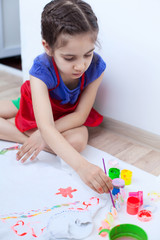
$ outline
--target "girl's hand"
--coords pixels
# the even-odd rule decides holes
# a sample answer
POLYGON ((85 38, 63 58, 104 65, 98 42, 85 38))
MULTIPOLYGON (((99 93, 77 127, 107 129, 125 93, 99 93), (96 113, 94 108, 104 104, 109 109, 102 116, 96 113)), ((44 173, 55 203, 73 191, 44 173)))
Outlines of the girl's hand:
POLYGON ((38 129, 37 131, 36 131, 29 137, 28 138, 17 153, 17 160, 20 161, 18 160, 22 159, 21 162, 24 163, 32 154, 32 157, 30 159, 31 161, 35 159, 41 150, 43 150, 46 145, 43 139, 42 138, 40 133, 38 129))
POLYGON ((86 163, 83 163, 81 167, 80 168, 77 172, 83 181, 91 188, 95 191, 101 194, 103 193, 107 193, 113 189, 112 182, 112 181, 104 172, 101 168, 97 166, 86 161, 86 163))

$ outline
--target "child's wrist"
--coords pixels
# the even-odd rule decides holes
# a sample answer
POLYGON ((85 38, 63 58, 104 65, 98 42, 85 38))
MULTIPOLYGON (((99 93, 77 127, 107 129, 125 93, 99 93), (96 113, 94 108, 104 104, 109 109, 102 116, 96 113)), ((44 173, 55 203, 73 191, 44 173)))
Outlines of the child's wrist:
POLYGON ((81 171, 81 169, 84 169, 88 162, 86 159, 82 158, 81 158, 75 169, 75 170, 78 174, 79 171, 81 171))

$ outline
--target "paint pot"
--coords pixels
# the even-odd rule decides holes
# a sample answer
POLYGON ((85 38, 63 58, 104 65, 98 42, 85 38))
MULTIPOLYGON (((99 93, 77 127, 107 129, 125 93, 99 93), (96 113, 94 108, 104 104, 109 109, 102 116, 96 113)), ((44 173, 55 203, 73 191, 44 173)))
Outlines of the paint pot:
POLYGON ((152 218, 152 212, 148 210, 142 209, 142 210, 138 212, 138 219, 143 222, 147 222, 151 220, 152 218))
POLYGON ((126 236, 122 237, 120 237, 119 239, 119 237, 114 240, 137 240, 137 238, 130 237, 126 236))
POLYGON ((132 180, 132 171, 126 169, 122 169, 124 170, 121 170, 121 180, 122 178, 125 182, 125 185, 130 185, 132 180))
POLYGON ((129 192, 129 197, 134 196, 132 197, 137 197, 140 201, 140 205, 143 205, 143 191, 140 191, 136 192, 129 192))
POLYGON ((137 238, 130 237, 126 236, 122 237, 120 237, 119 239, 119 237, 114 240, 137 240, 137 238))
POLYGON ((123 188, 124 188, 125 184, 125 181, 123 179, 119 178, 116 178, 112 180, 113 190, 112 189, 112 194, 115 195, 119 193, 120 193, 120 189, 123 188))
POLYGON ((110 168, 109 171, 109 176, 112 180, 116 178, 119 178, 120 176, 120 169, 116 168, 110 168))
POLYGON ((139 209, 140 205, 140 200, 136 197, 129 197, 127 200, 127 213, 131 215, 135 215, 138 214, 139 209))
POLYGON ((103 229, 98 233, 100 234, 104 232, 107 232, 109 237, 109 240, 148 240, 148 237, 146 233, 143 229, 136 225, 130 224, 121 224, 112 228, 111 230, 107 229, 103 229))

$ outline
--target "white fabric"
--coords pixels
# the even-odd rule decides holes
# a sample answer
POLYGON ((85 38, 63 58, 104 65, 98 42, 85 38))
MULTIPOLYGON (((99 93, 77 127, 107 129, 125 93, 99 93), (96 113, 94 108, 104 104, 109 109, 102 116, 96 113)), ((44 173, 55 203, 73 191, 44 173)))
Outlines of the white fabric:
MULTIPOLYGON (((101 221, 105 219, 111 205, 110 196, 105 194, 101 195, 96 194, 80 180, 79 176, 73 171, 72 174, 65 172, 58 157, 52 155, 44 152, 40 153, 37 160, 33 162, 28 161, 24 165, 17 162, 15 158, 16 151, 10 151, 4 155, 0 155, 0 240, 30 240, 37 239, 54 240, 53 234, 57 234, 55 239, 63 239, 63 231, 67 233, 64 239, 78 239, 78 233, 84 231, 85 236, 79 236, 86 240, 102 240, 102 237, 98 235, 98 230, 101 225, 101 221), (77 189, 77 191, 71 192, 72 198, 68 194, 65 198, 61 194, 55 195, 59 192, 58 188, 67 188, 72 187, 72 190, 77 189), (12 219, 1 220, 7 217, 15 216, 18 218, 12 219), (83 208, 83 211, 77 214, 77 208, 83 208), (65 216, 69 216, 69 220, 64 221, 65 216), (54 222, 55 217, 56 229, 53 227, 54 222), (31 217, 28 215, 33 215, 37 213, 38 215, 31 217), (27 234, 23 236, 17 236, 23 233, 27 234), (79 227, 78 222, 84 223, 79 227), (97 204, 97 198, 99 198, 99 204, 97 204), (64 211, 68 211, 66 215, 64 211), (68 203, 68 206, 63 205, 68 203), (86 222, 89 222, 86 227, 86 222), (28 217, 22 217, 26 215, 28 217), (86 228, 84 230, 78 230, 86 228), (44 237, 46 233, 46 239, 44 237)), ((153 191, 160 193, 160 182, 158 178, 124 162, 104 152, 90 146, 87 146, 85 150, 82 154, 89 161, 103 168, 102 158, 104 158, 107 166, 110 160, 115 159, 119 164, 120 170, 127 169, 133 171, 132 184, 125 187, 127 197, 129 191, 143 191, 144 204, 150 204, 148 197, 148 193, 153 191)), ((113 224, 116 225, 123 223, 128 223, 135 224, 143 228, 148 233, 148 240, 159 240, 159 230, 158 226, 160 213, 160 201, 154 202, 156 209, 153 214, 153 219, 149 222, 140 222, 137 217, 126 213, 126 200, 124 207, 113 224)), ((13 146, 13 143, 0 141, 0 149, 6 147, 13 146)))
POLYGON ((93 221, 90 213, 88 212, 74 211, 67 210, 60 213, 55 216, 52 216, 49 220, 49 222, 46 229, 40 239, 42 240, 51 239, 83 239, 90 234, 91 234, 93 227, 93 221))
MULTIPOLYGON (((4 155, 0 155, 0 192, 1 196, 0 201, 0 219, 4 221, 0 221, 0 239, 6 240, 10 240, 10 234, 12 235, 11 240, 22 238, 21 234, 23 234, 23 239, 29 240, 39 236, 46 240, 51 238, 56 239, 61 239, 65 237, 67 239, 83 239, 91 234, 94 226, 93 219, 98 209, 104 207, 109 199, 106 194, 101 195, 96 193, 84 184, 76 173, 68 166, 69 172, 65 170, 61 164, 62 160, 51 154, 43 152, 39 154, 38 158, 32 162, 28 159, 26 163, 22 164, 16 160, 16 150, 6 152, 4 155), (8 232, 7 234, 6 226, 8 226, 8 232), (73 174, 67 174, 71 172, 73 174)), ((11 146, 14 144, 12 143, 1 142, 1 148, 11 146)))
POLYGON ((57 156, 58 160, 59 159, 61 166, 61 170, 66 172, 67 174, 72 175, 74 174, 74 169, 71 168, 64 160, 57 156))

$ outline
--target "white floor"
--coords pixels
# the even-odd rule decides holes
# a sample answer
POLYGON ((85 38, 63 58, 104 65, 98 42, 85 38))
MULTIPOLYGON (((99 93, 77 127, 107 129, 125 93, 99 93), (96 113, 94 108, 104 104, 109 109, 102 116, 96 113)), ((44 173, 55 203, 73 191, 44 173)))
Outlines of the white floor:
MULTIPOLYGON (((106 215, 109 211, 111 205, 111 201, 109 195, 105 196, 97 195, 86 186, 83 183, 76 174, 71 171, 72 175, 61 169, 61 165, 59 159, 53 155, 45 152, 40 153, 37 160, 33 162, 28 161, 24 165, 16 161, 16 150, 10 151, 0 156, 0 221, 0 239, 5 240, 13 240, 22 239, 27 240, 34 239, 41 234, 39 239, 43 238, 42 229, 50 217, 55 215, 54 211, 51 211, 44 214, 44 208, 49 209, 49 206, 60 204, 62 205, 62 197, 54 194, 55 189, 64 186, 71 186, 73 190, 78 188, 80 195, 76 195, 73 191, 73 198, 68 196, 63 199, 64 203, 73 203, 78 200, 84 205, 84 200, 87 201, 87 198, 99 197, 100 201, 100 205, 103 207, 97 211, 91 205, 90 211, 94 210, 94 218, 92 219, 93 229, 90 235, 84 238, 86 240, 98 240, 103 238, 98 235, 98 229, 101 225, 101 221, 105 219, 106 215), (31 212, 35 215, 36 209, 39 214, 31 217, 31 212), (25 219, 24 215, 28 216, 25 219), (23 237, 19 235, 24 234, 23 237)), ((151 202, 148 197, 148 193, 153 192, 160 192, 160 177, 156 177, 124 162, 104 152, 90 146, 88 146, 82 154, 89 161, 99 166, 103 169, 102 158, 104 158, 107 167, 109 159, 114 159, 118 161, 121 170, 124 169, 130 169, 133 173, 132 184, 125 187, 127 197, 129 191, 137 191, 142 190, 144 195, 144 202, 157 208, 153 214, 153 219, 149 222, 140 222, 137 218, 137 216, 128 215, 126 212, 126 202, 123 208, 118 214, 118 217, 115 221, 115 225, 123 223, 130 223, 135 224, 143 228, 147 232, 149 240, 160 240, 159 234, 160 202, 151 202)), ((15 144, 2 141, 0 141, 0 150, 6 147, 12 146, 15 144)), ((62 233, 64 230, 64 224, 62 221, 62 233)), ((106 236, 104 239, 108 239, 106 236)))

